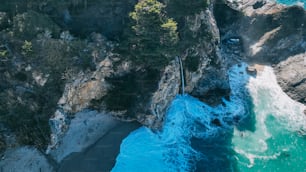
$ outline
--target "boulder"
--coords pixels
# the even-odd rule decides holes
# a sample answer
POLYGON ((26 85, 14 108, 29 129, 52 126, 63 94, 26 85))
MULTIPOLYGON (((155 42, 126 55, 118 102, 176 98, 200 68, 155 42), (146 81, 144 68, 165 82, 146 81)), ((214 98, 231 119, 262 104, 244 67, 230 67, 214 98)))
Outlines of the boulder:
POLYGON ((246 69, 247 73, 250 75, 251 75, 255 76, 257 73, 257 69, 253 66, 248 66, 246 69))
POLYGON ((277 78, 279 84, 286 93, 293 99, 302 103, 306 104, 306 53, 302 53, 304 54, 300 54, 287 58, 286 60, 281 62, 277 65, 274 68, 277 78))

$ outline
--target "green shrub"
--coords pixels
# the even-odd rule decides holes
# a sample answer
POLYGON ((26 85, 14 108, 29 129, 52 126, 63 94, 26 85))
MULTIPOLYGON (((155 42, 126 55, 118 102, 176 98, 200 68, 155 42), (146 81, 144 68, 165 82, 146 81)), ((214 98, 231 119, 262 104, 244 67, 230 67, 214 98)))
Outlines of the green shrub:
POLYGON ((134 62, 144 64, 149 67, 158 69, 162 67, 167 64, 170 59, 174 58, 174 49, 177 42, 178 41, 177 24, 173 19, 167 17, 165 10, 165 5, 161 3, 156 0, 144 0, 136 4, 134 11, 130 15, 132 22, 132 30, 129 34, 127 39, 130 50, 131 55, 134 62))
POLYGON ((32 43, 29 41, 25 40, 21 48, 22 48, 22 54, 24 55, 28 55, 33 52, 32 47, 32 43))

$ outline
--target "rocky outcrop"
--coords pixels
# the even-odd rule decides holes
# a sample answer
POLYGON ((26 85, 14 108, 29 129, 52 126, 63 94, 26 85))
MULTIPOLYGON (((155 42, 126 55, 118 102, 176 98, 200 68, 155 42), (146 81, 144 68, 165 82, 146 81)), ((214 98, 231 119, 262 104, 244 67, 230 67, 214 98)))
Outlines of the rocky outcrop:
MULTIPOLYGON (((214 7, 214 13, 217 19, 217 23, 220 30, 221 36, 222 49, 227 51, 223 54, 232 57, 238 60, 242 60, 251 63, 269 64, 273 66, 278 64, 294 56, 305 52, 306 46, 306 12, 302 7, 298 6, 285 7, 274 2, 263 0, 255 0, 249 1, 243 0, 241 1, 225 1, 225 3, 216 3, 214 7)), ((301 96, 296 96, 296 93, 300 93, 303 87, 296 87, 293 83, 297 82, 296 80, 288 81, 289 77, 279 73, 280 84, 286 93, 294 99, 301 102, 304 102, 305 94, 301 94, 301 96), (284 83, 286 79, 286 85, 284 83)), ((278 65, 279 67, 274 71, 278 72, 286 70, 287 73, 296 73, 291 66, 284 69, 283 65, 278 65)), ((293 64, 292 60, 288 60, 290 64, 293 64)), ((301 78, 297 78, 299 81, 301 78)), ((306 69, 301 69, 302 71, 306 69)))
POLYGON ((170 104, 175 97, 179 92, 180 87, 179 83, 181 82, 180 69, 179 62, 178 59, 174 60, 166 67, 158 84, 158 89, 153 94, 150 104, 150 111, 152 115, 148 116, 143 116, 142 117, 140 113, 139 116, 140 121, 148 126, 152 126, 152 128, 160 128, 164 118, 166 112, 170 104))
MULTIPOLYGON (((58 103, 58 104, 64 112, 72 114, 80 111, 85 108, 89 107, 91 101, 95 99, 96 100, 100 99, 107 94, 107 91, 110 86, 106 81, 105 78, 115 74, 114 67, 114 62, 116 62, 116 59, 111 59, 111 57, 107 57, 97 65, 97 70, 91 73, 80 73, 73 77, 70 82, 66 84, 64 93, 58 103)), ((119 66, 116 72, 122 75, 124 72, 128 72, 129 68, 129 61, 119 66)))
POLYGON ((214 17, 210 10, 206 10, 192 17, 187 18, 187 23, 193 23, 193 25, 190 25, 190 30, 192 30, 196 36, 198 34, 200 35, 206 29, 208 30, 207 35, 211 35, 208 37, 202 37, 195 44, 191 44, 191 47, 187 51, 185 58, 185 64, 188 58, 199 58, 199 63, 195 71, 190 70, 187 62, 185 71, 186 75, 186 92, 190 93, 192 96, 196 97, 205 102, 211 105, 215 105, 220 103, 222 98, 228 96, 230 92, 229 87, 227 73, 226 73, 228 65, 225 64, 229 63, 223 58, 219 48, 220 38, 219 31, 214 17))
MULTIPOLYGON (((4 118, 5 127, 10 128, 16 132, 17 142, 22 144, 38 146, 42 151, 50 141, 50 123, 52 135, 50 147, 58 147, 71 129, 71 122, 76 119, 75 115, 89 108, 101 112, 107 112, 107 115, 123 121, 131 121, 135 120, 151 128, 160 129, 168 107, 173 99, 179 92, 181 82, 178 61, 174 60, 167 66, 161 70, 149 69, 137 65, 133 66, 126 58, 112 52, 115 44, 105 40, 100 34, 91 33, 95 31, 106 35, 110 39, 117 39, 124 28, 128 13, 134 6, 136 0, 118 2, 98 0, 93 0, 89 5, 86 1, 79 1, 69 0, 65 3, 51 2, 21 1, 14 6, 9 1, 5 0, 0 9, 6 11, 0 13, 0 71, 4 74, 0 76, 0 88, 4 91, 0 93, 0 113, 4 118), (72 31, 77 37, 72 35, 65 29, 72 31), (79 39, 86 35, 87 39, 79 39), (21 6, 18 10, 16 6, 21 6)), ((217 49, 219 41, 218 29, 210 11, 206 10, 196 14, 190 13, 189 17, 184 17, 185 23, 182 34, 187 47, 182 56, 184 61, 187 87, 186 91, 198 97, 221 87, 225 89, 227 80, 223 69, 221 57, 217 49)), ((202 100, 211 99, 206 97, 202 100)), ((89 114, 88 119, 92 118, 89 114)))
MULTIPOLYGON (((115 74, 113 63, 116 61, 116 58, 112 58, 109 56, 97 64, 97 70, 93 72, 87 73, 81 72, 71 78, 70 82, 67 82, 62 96, 58 102, 58 107, 52 118, 50 120, 50 125, 52 133, 51 136, 51 144, 49 145, 50 149, 57 147, 65 135, 70 126, 71 120, 68 116, 73 116, 77 113, 85 109, 90 107, 93 100, 98 100, 107 94, 110 84, 106 82, 105 78, 115 74)), ((121 74, 126 73, 129 69, 129 63, 127 62, 121 65, 117 66, 117 72, 121 74)))
POLYGON ((306 33, 305 29, 306 19, 306 14, 304 9, 298 6, 286 7, 277 4, 273 2, 262 0, 261 1, 255 0, 253 1, 242 1, 224 4, 216 4, 214 9, 221 35, 223 44, 232 44, 230 39, 235 38, 239 38, 242 45, 242 58, 246 58, 247 61, 254 61, 264 63, 271 63, 276 64, 290 56, 305 52, 305 37, 306 33), (262 6, 254 9, 254 4, 258 3, 261 2, 262 6))
POLYGON ((306 53, 296 55, 288 58, 280 63, 274 67, 274 70, 277 76, 277 79, 279 84, 282 88, 291 98, 300 102, 306 104, 306 53))
MULTIPOLYGON (((94 119, 101 113, 110 118, 114 118, 123 121, 137 121, 151 128, 160 129, 170 103, 179 92, 180 86, 180 68, 177 60, 171 61, 168 66, 160 70, 144 68, 140 65, 132 65, 128 58, 114 52, 115 43, 106 40, 101 35, 92 32, 102 33, 110 39, 119 41, 129 12, 137 1, 131 0, 117 2, 101 0, 92 0, 90 4, 85 0, 69 0, 65 3, 51 2, 42 2, 35 4, 34 0, 20 3, 26 4, 19 9, 10 5, 10 9, 0 13, 0 73, 0 89, 0 114, 5 114, 4 120, 9 127, 16 130, 17 142, 39 146, 44 149, 46 144, 50 141, 48 136, 50 131, 48 121, 51 115, 50 123, 52 132, 51 147, 59 147, 58 151, 64 152, 69 145, 60 146, 61 142, 67 138, 70 131, 74 129, 72 122, 78 119, 76 114, 82 113, 87 109, 96 110, 95 115, 89 113, 88 120, 94 119), (75 38, 68 31, 60 32, 63 30, 70 30, 79 38, 75 38), (84 41, 79 37, 88 37, 84 41)), ((290 7, 285 7, 267 0, 246 0, 234 1, 228 0, 221 2, 217 1, 206 10, 200 7, 196 13, 192 10, 183 15, 172 15, 177 19, 180 41, 177 52, 183 60, 186 85, 185 92, 211 105, 220 104, 221 100, 229 96, 230 92, 227 73, 228 67, 240 61, 269 64, 274 66, 280 84, 289 96, 305 104, 305 64, 304 64, 306 44, 306 15, 304 9, 296 6, 290 7)), ((256 76, 256 69, 249 67, 249 72, 256 76)), ((0 135, 0 146, 6 144, 0 135)), ((9 0, 4 0, 5 4, 0 9, 9 4, 9 0)), ((55 156, 59 160, 64 157, 55 156)))

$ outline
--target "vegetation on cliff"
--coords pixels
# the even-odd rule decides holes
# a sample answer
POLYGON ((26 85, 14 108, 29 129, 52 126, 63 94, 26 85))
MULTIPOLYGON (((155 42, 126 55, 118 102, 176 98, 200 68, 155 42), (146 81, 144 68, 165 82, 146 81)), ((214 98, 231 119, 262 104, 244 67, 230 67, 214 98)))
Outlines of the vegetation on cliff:
MULTIPOLYGON (((186 3, 180 0, 161 1, 153 0, 144 0, 137 2, 133 0, 119 2, 109 1, 103 1, 71 0, 66 3, 48 0, 42 2, 37 0, 22 1, 18 0, 4 0, 0 8, 0 89, 0 126, 13 132, 16 136, 18 144, 33 145, 43 150, 50 141, 50 133, 49 120, 56 110, 58 100, 63 94, 65 83, 71 79, 75 74, 80 72, 84 73, 94 71, 99 62, 106 57, 106 52, 112 51, 114 44, 108 44, 104 36, 117 43, 116 52, 122 61, 131 60, 135 67, 131 72, 121 76, 114 76, 106 79, 111 86, 107 95, 101 99, 102 103, 107 106, 108 110, 126 110, 131 118, 137 113, 147 114, 146 107, 151 95, 157 89, 161 71, 175 56, 183 53, 188 47, 189 41, 198 42, 197 35, 187 27, 186 17, 194 15, 207 7, 207 1, 193 1, 186 3), (106 11, 96 10, 95 4, 106 11), (89 17, 102 20, 88 21, 89 17), (96 34, 96 30, 105 35, 96 34), (111 20, 110 25, 104 25, 111 20), (114 13, 107 13, 108 9, 114 13)), ((194 70, 198 62, 196 57, 189 61, 194 70)), ((5 137, 0 137, 0 147, 5 145, 5 137)))
POLYGON ((175 47, 178 41, 177 23, 173 19, 168 17, 165 10, 165 5, 161 3, 156 0, 144 0, 135 5, 134 11, 130 13, 131 22, 129 27, 126 30, 124 40, 120 48, 121 52, 129 57, 136 64, 140 64, 152 68, 160 69, 164 67, 170 60, 174 58, 175 47))

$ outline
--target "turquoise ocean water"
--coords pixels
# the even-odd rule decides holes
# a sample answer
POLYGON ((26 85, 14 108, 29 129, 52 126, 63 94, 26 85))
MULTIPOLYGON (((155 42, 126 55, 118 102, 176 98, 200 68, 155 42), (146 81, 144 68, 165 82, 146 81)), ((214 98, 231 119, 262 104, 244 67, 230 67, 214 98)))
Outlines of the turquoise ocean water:
POLYGON ((277 0, 277 2, 282 4, 289 5, 301 4, 305 7, 303 8, 306 8, 306 0, 277 0))
MULTIPOLYGON (((306 108, 305 106, 290 99, 281 89, 278 85, 272 68, 267 67, 255 77, 247 75, 245 71, 246 64, 234 65, 228 72, 230 80, 231 94, 230 101, 224 100, 222 105, 215 107, 211 107, 188 95, 179 95, 176 97, 168 111, 164 125, 163 130, 154 132, 147 128, 143 127, 131 133, 122 143, 120 153, 117 158, 112 172, 185 172, 189 171, 206 172, 306 172, 306 116, 303 112, 306 108)), ((287 5, 302 4, 306 9, 306 0, 276 0, 280 3, 287 5)))
POLYGON ((278 85, 272 68, 267 67, 255 77, 251 77, 245 72, 246 64, 233 66, 229 72, 231 91, 230 101, 224 100, 223 104, 216 107, 211 107, 188 95, 178 95, 172 104, 167 114, 163 130, 154 132, 144 127, 133 132, 122 142, 120 153, 117 158, 115 167, 111 170, 115 172, 128 171, 134 172, 185 171, 214 172, 244 171, 265 172, 302 172, 306 171, 306 117, 303 113, 305 106, 292 100, 284 93, 278 85))

